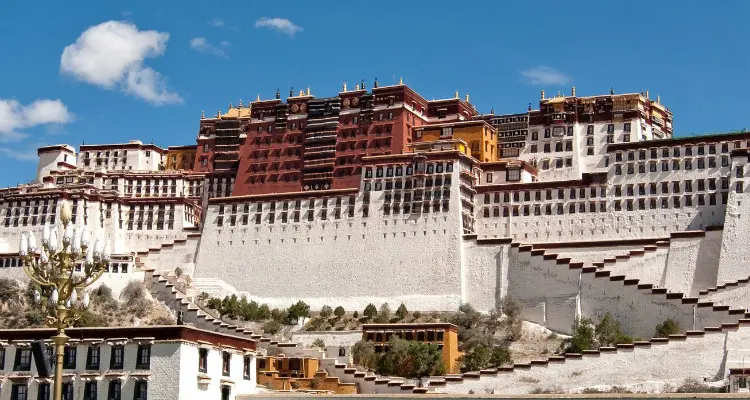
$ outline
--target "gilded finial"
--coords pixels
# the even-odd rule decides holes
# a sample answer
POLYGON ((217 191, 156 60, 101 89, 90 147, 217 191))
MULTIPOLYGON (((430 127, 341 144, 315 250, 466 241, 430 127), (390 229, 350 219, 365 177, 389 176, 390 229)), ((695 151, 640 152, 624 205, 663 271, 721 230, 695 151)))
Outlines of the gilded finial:
POLYGON ((205 119, 205 113, 203 109, 201 112, 201 119, 205 119))
POLYGON ((304 91, 302 90, 299 91, 299 96, 304 96, 304 91))
POLYGON ((243 103, 241 98, 239 101, 238 108, 243 108, 243 103))
POLYGON ((311 91, 310 87, 307 87, 306 95, 309 96, 311 95, 311 91))
POLYGON ((470 102, 470 98, 468 92, 465 97, 465 102, 468 103, 470 102))
POLYGON ((561 93, 558 89, 557 96, 558 98, 562 97, 561 93))
POLYGON ((575 97, 576 95, 576 87, 574 86, 572 86, 571 92, 571 96, 575 97))
POLYGON ((356 90, 359 91, 360 89, 360 85, 358 84, 356 84, 356 90))
POLYGON ((454 98, 458 99, 459 97, 459 92, 460 91, 456 90, 455 89, 454 98))
POLYGON ((545 91, 543 88, 541 91, 541 100, 544 100, 545 98, 545 91))
POLYGON ((256 101, 259 101, 257 102, 261 101, 260 95, 258 94, 256 98, 256 101))
POLYGON ((493 108, 495 107, 491 108, 490 114, 494 115, 495 113, 495 109, 493 108))
POLYGON ((343 90, 341 91, 346 92, 347 90, 347 84, 344 80, 343 85, 343 90))
POLYGON ((401 77, 400 76, 399 85, 403 85, 403 78, 401 77))
POLYGON ((229 109, 232 109, 233 107, 232 103, 230 101, 229 105, 229 109))
POLYGON ((657 98, 656 103, 659 104, 660 104, 660 95, 657 95, 657 98))
POLYGON ((221 118, 221 111, 219 111, 221 110, 217 111, 217 116, 216 116, 217 118, 221 118))

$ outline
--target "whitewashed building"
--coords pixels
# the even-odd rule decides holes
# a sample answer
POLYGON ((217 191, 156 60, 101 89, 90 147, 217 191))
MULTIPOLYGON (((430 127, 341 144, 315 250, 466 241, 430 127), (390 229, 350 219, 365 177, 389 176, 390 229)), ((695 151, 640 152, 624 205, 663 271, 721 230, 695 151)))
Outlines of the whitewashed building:
MULTIPOLYGON (((228 400, 238 395, 254 394, 256 390, 256 341, 180 325, 166 326, 98 328, 73 328, 65 331, 71 338, 65 350, 63 382, 63 399, 189 400, 199 398, 228 400)), ((30 344, 34 340, 48 340, 55 332, 50 329, 32 329, 28 330, 0 330, 0 400, 47 400, 52 396, 52 378, 39 377, 30 344)), ((48 357, 52 357, 51 341, 47 348, 48 357)))

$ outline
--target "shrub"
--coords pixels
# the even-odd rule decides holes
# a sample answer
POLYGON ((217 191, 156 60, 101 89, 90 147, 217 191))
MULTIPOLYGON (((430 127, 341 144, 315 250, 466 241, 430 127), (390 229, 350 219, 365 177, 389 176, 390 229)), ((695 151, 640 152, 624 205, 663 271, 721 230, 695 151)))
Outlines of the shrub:
POLYGON ((312 346, 317 347, 321 349, 325 349, 325 343, 322 338, 317 338, 313 341, 312 346))
POLYGON ((205 301, 209 299, 209 294, 205 292, 201 292, 197 297, 198 300, 201 301, 205 301))
POLYGON ((400 376, 408 378, 420 378, 425 376, 440 375, 444 374, 445 370, 442 360, 441 351, 437 345, 414 341, 410 341, 394 338, 391 341, 387 351, 378 357, 377 366, 377 372, 382 375, 400 376))
POLYGON ((376 306, 371 303, 366 306, 366 307, 363 312, 363 315, 369 319, 371 319, 376 316, 378 312, 377 311, 376 306))
POLYGON ((463 355, 460 360, 462 365, 461 368, 462 372, 477 371, 485 368, 489 363, 491 355, 489 349, 483 344, 477 344, 463 355))
POLYGON ((663 338, 667 338, 671 335, 680 333, 680 324, 671 319, 667 319, 662 323, 657 325, 655 329, 655 337, 663 338))
POLYGON ((101 301, 106 302, 114 301, 111 288, 110 288, 106 285, 102 284, 96 289, 91 293, 101 301))
POLYGON ((727 391, 725 386, 716 387, 708 385, 693 378, 687 378, 682 385, 675 390, 675 393, 723 393, 727 391))
POLYGON ((567 344, 566 352, 571 353, 581 353, 585 350, 591 349, 595 347, 595 332, 593 324, 591 320, 587 318, 576 318, 572 327, 572 335, 567 344))
POLYGON ((346 312, 344 308, 341 306, 337 306, 334 310, 333 312, 334 316, 335 316, 340 319, 340 318, 344 317, 346 312))
POLYGON ((633 338, 624 334, 621 330, 620 324, 612 318, 611 314, 608 312, 596 327, 596 335, 598 343, 598 346, 612 346, 623 343, 633 343, 633 338))
POLYGON ((17 282, 14 280, 6 278, 0 278, 0 302, 9 302, 17 297, 19 288, 17 282))
POLYGON ((43 311, 33 308, 25 312, 25 316, 26 322, 30 327, 41 327, 45 326, 46 320, 46 313, 42 312, 43 311))
POLYGON ((403 320, 407 318, 408 316, 408 311, 405 305, 406 304, 401 303, 399 307, 397 309, 395 313, 395 315, 399 320, 403 320))
POLYGON ((270 320, 264 324, 262 328, 264 332, 264 333, 272 335, 276 334, 280 331, 281 327, 281 323, 275 320, 270 320))
POLYGON ((144 283, 140 281, 130 281, 121 292, 120 298, 124 300, 128 304, 134 303, 138 300, 143 299, 146 297, 147 290, 144 283))
POLYGON ((522 332, 523 322, 521 318, 521 307, 517 302, 508 296, 505 296, 501 302, 500 310, 506 317, 508 339, 512 341, 518 340, 521 336, 522 332))
POLYGON ((217 298, 210 298, 208 301, 206 306, 210 309, 219 310, 221 310, 221 300, 217 298))
POLYGON ((489 367, 499 367, 503 365, 512 363, 512 357, 508 347, 500 345, 493 348, 490 356, 489 363, 489 367))
POLYGON ((157 326, 164 325, 174 325, 175 321, 169 316, 160 316, 156 318, 150 321, 149 320, 149 325, 153 325, 157 326))
POLYGON ((327 305, 324 305, 321 309, 319 315, 320 313, 320 317, 325 318, 329 318, 333 313, 333 311, 331 307, 327 305))
POLYGON ((178 278, 183 274, 183 270, 179 267, 177 267, 174 271, 175 276, 178 278))
POLYGON ((73 323, 73 327, 98 327, 109 326, 108 321, 102 316, 95 314, 89 310, 83 310, 80 316, 80 318, 73 323))
POLYGON ((359 314, 358 311, 355 310, 352 315, 355 319, 359 318, 359 314))
POLYGON ((422 316, 420 311, 414 311, 412 314, 412 315, 414 319, 418 319, 422 316))

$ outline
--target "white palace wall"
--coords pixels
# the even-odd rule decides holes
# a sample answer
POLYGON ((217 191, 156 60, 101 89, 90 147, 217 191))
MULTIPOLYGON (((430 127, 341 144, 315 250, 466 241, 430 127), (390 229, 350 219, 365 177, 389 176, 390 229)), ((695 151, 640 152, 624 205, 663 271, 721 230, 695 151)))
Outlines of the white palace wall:
POLYGON ((251 205, 250 221, 244 226, 239 215, 235 227, 226 221, 216 226, 223 206, 212 202, 208 207, 196 264, 196 284, 205 278, 224 281, 249 298, 273 307, 287 307, 301 298, 314 309, 326 305, 362 310, 369 302, 378 305, 385 302, 396 306, 402 302, 411 310, 456 310, 466 296, 462 269, 461 218, 458 167, 452 173, 448 212, 440 211, 383 216, 384 191, 356 192, 356 204, 353 218, 347 215, 347 193, 343 197, 341 220, 333 217, 333 195, 328 198, 327 219, 322 221, 322 197, 315 198, 315 219, 309 223, 305 217, 310 199, 302 199, 300 222, 280 223, 281 202, 275 203, 275 223, 269 223, 270 202, 263 203, 262 223, 256 225, 253 216, 257 202, 251 205), (367 218, 363 216, 363 201, 366 194, 370 195, 367 218))
POLYGON ((719 272, 717 278, 718 283, 729 282, 750 276, 750 269, 747 265, 747 261, 750 260, 750 246, 748 246, 748 238, 750 238, 750 200, 748 183, 746 178, 750 173, 748 163, 748 156, 745 151, 732 156, 732 181, 730 188, 723 233, 719 272))
POLYGON ((579 393, 588 388, 599 388, 606 390, 613 386, 625 387, 633 391, 659 392, 679 387, 689 378, 708 383, 719 382, 729 375, 729 368, 741 368, 746 355, 750 338, 750 329, 746 326, 722 332, 712 332, 680 339, 670 339, 667 343, 653 342, 644 347, 618 348, 616 352, 599 352, 583 355, 581 359, 567 358, 562 362, 551 361, 547 364, 534 364, 529 368, 516 368, 512 371, 500 371, 496 374, 481 374, 475 379, 465 378, 461 381, 446 380, 445 387, 437 388, 438 392, 461 394, 476 393, 528 394, 536 390, 549 390, 567 393, 579 393))

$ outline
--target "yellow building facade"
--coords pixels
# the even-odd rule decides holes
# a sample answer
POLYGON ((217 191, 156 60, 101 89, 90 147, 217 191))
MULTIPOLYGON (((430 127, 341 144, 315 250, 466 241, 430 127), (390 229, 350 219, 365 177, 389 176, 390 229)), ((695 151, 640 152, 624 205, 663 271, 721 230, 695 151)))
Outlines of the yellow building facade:
POLYGON ((340 382, 339 377, 331 377, 324 371, 319 371, 319 359, 309 357, 287 357, 267 356, 257 358, 257 382, 271 390, 286 391, 315 391, 339 394, 357 394, 356 384, 340 382))
POLYGON ((489 162, 498 160, 497 139, 496 130, 492 125, 485 121, 481 120, 475 120, 471 121, 462 121, 440 124, 431 125, 415 128, 414 133, 414 142, 421 142, 443 141, 453 139, 459 139, 465 142, 468 146, 472 157, 482 162, 489 162))
POLYGON ((386 351, 391 339, 395 337, 406 340, 423 342, 437 345, 441 349, 442 359, 444 365, 447 373, 457 373, 460 369, 460 365, 459 358, 463 355, 458 349, 458 335, 456 326, 449 323, 419 323, 415 324, 362 324, 362 330, 363 334, 362 341, 370 341, 374 343, 377 352, 381 352, 386 351))
POLYGON ((194 144, 193 146, 170 146, 167 150, 165 170, 192 170, 193 168, 197 148, 194 144))

